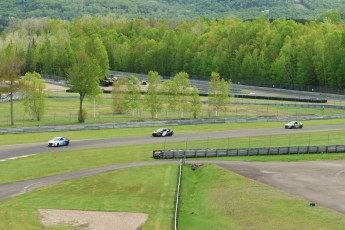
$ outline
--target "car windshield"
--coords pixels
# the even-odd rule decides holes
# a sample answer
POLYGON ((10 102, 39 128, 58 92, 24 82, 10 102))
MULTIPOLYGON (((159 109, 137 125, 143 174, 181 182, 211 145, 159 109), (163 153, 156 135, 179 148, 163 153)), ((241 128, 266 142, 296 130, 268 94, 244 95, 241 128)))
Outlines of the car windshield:
POLYGON ((156 131, 157 132, 161 132, 165 130, 164 128, 161 128, 156 131))
POLYGON ((62 138, 60 137, 57 137, 53 138, 53 141, 58 141, 62 138))

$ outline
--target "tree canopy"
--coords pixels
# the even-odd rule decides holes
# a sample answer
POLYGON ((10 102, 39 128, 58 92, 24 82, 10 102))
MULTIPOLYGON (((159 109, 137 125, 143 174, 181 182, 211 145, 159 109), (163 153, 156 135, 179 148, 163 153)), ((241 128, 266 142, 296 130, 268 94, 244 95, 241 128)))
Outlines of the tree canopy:
POLYGON ((302 0, 304 1, 268 0, 264 1, 260 0, 192 0, 176 1, 168 0, 152 1, 130 0, 75 0, 71 1, 53 0, 32 0, 28 1, 22 0, 2 0, 0 3, 0 29, 5 27, 12 21, 17 19, 38 18, 46 17, 48 18, 69 20, 87 15, 95 16, 112 14, 118 18, 148 18, 152 17, 156 18, 183 19, 191 19, 202 16, 210 18, 222 18, 226 16, 232 16, 244 19, 254 19, 260 14, 265 14, 270 18, 311 19, 315 19, 320 17, 330 10, 338 10, 344 16, 344 1, 324 0, 302 0))
POLYGON ((293 20, 282 19, 270 20, 263 16, 258 16, 255 20, 245 21, 229 17, 214 20, 206 18, 199 18, 191 21, 158 19, 118 19, 112 16, 100 17, 84 17, 69 21, 42 19, 29 19, 8 30, 0 39, 0 50, 11 42, 24 54, 25 62, 21 69, 21 74, 34 71, 46 75, 68 76, 68 72, 76 62, 79 50, 83 49, 93 60, 99 68, 99 78, 106 77, 108 69, 136 73, 147 73, 152 70, 158 72, 163 78, 168 78, 176 73, 183 72, 187 73, 190 79, 198 78, 208 80, 212 72, 218 72, 226 81, 254 83, 259 82, 269 85, 312 85, 316 87, 329 87, 339 89, 345 88, 344 73, 345 59, 343 54, 345 50, 345 25, 336 14, 330 12, 324 21, 311 21, 307 23, 299 23, 293 20))

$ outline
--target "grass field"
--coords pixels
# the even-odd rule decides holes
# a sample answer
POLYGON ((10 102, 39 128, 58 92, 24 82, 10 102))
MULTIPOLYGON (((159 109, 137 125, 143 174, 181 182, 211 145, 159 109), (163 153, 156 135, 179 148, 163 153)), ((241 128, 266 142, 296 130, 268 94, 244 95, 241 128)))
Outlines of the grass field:
MULTIPOLYGON (((275 189, 212 165, 206 165, 195 171, 191 171, 186 165, 183 183, 183 190, 180 220, 180 229, 230 229, 300 229, 314 229, 318 227, 325 229, 342 229, 345 225, 345 219, 343 215, 319 206, 313 209, 309 207, 307 202, 275 189)), ((149 214, 149 220, 141 229, 172 229, 172 218, 177 176, 177 165, 170 165, 118 170, 113 172, 74 180, 43 188, 0 203, 0 229, 43 229, 36 214, 39 208, 131 212, 144 212, 149 214)), ((52 175, 106 165, 130 162, 152 161, 151 155, 152 149, 161 148, 160 144, 129 146, 41 154, 27 158, 2 162, 0 166, 0 183, 15 181, 52 175)), ((332 159, 345 159, 345 154, 312 154, 310 155, 297 155, 217 158, 218 160, 273 161, 290 161, 332 159)), ((332 134, 332 140, 341 140, 345 133, 339 130, 339 133, 313 133, 314 138, 332 134)), ((85 136, 89 139, 104 133, 100 130, 95 133, 88 131, 77 131, 76 136, 85 136)), ((113 130, 112 136, 118 136, 122 133, 133 135, 138 132, 126 132, 120 129, 113 130)), ((212 141, 212 145, 223 146, 228 145, 228 139, 212 141)), ((194 131, 210 130, 211 125, 201 125, 193 127, 194 131)), ((234 138, 231 142, 246 145, 248 138, 234 138)), ((274 144, 281 145, 284 141, 283 135, 274 138, 274 144)), ((251 140, 253 147, 263 143, 258 136, 256 141, 251 140)), ((302 144, 307 144, 309 140, 301 137, 295 138, 302 144)), ((206 144, 196 140, 187 144, 198 146, 206 144)), ((178 147, 185 146, 185 143, 170 143, 178 147)), ((251 124, 251 128, 260 128, 261 124, 251 124)), ((221 130, 225 127, 220 125, 212 128, 221 130)), ((237 123, 236 129, 247 127, 237 123)), ((181 127, 181 132, 190 130, 186 127, 181 127)), ((51 229, 71 229, 65 226, 51 229)), ((26 134, 15 134, 17 138, 26 134)), ((333 123, 336 121, 332 120, 324 123, 333 123)))
MULTIPOLYGON (((322 109, 321 106, 316 108, 310 107, 299 107, 299 103, 289 102, 291 106, 277 106, 277 104, 287 104, 287 102, 267 101, 248 99, 231 98, 229 103, 225 110, 217 117, 213 113, 209 113, 207 105, 203 106, 198 118, 242 118, 265 117, 306 116, 304 115, 315 116, 321 116, 333 114, 344 114, 344 110, 333 108, 322 109), (256 104, 256 103, 266 102, 267 105, 256 104), (252 104, 237 104, 239 103, 254 103, 252 104)), ((55 97, 48 98, 44 116, 41 121, 32 120, 24 110, 23 104, 19 101, 14 101, 14 127, 50 126, 58 125, 77 124, 77 112, 79 104, 79 100, 76 94, 64 95, 67 93, 61 93, 56 97, 56 92, 52 93, 55 97)), ((141 103, 142 107, 139 112, 133 115, 127 114, 114 114, 112 107, 112 100, 109 94, 104 94, 101 101, 85 100, 84 107, 88 113, 86 121, 86 124, 99 123, 114 123, 136 121, 145 121, 152 120, 150 112, 144 109, 144 102, 141 103)), ((183 117, 179 116, 177 112, 163 108, 154 120, 181 119, 192 119, 192 114, 189 112, 185 112, 183 117)), ((10 115, 9 102, 0 103, 0 128, 11 127, 10 122, 10 115)))
MULTIPOLYGON (((343 215, 320 206, 310 208, 308 202, 278 190, 213 165, 206 164, 193 172, 188 165, 184 166, 184 175, 181 199, 181 209, 179 221, 179 229, 217 229, 221 230, 234 229, 344 229, 345 219, 343 215)), ((115 171, 73 180, 42 188, 37 190, 0 203, 0 229, 32 230, 39 229, 53 229, 57 230, 72 229, 66 226, 44 228, 39 221, 37 209, 60 209, 119 212, 140 212, 149 214, 149 219, 141 229, 147 230, 158 229, 173 229, 172 215, 174 211, 174 202, 176 189, 177 171, 177 165, 165 165, 161 166, 140 167, 129 169, 123 169, 115 171)))
MULTIPOLYGON (((58 209, 81 210, 129 212, 139 212, 149 214, 149 218, 143 229, 171 229, 172 223, 172 214, 174 211, 174 199, 176 191, 177 169, 176 165, 166 165, 155 167, 141 167, 116 171, 74 180, 43 188, 0 203, 0 229, 29 230, 45 229, 39 221, 38 213, 38 209, 58 209)), ((51 229, 73 229, 66 227, 50 228, 51 229)))
POLYGON ((221 230, 230 229, 261 229, 263 230, 272 229, 343 229, 345 225, 345 217, 339 213, 320 207, 315 209, 311 208, 307 202, 265 185, 238 175, 213 165, 205 165, 194 171, 185 165, 182 189, 181 217, 179 223, 180 229, 197 230, 217 229, 221 230))
MULTIPOLYGON (((311 208, 308 202, 268 186, 215 166, 206 164, 194 172, 187 164, 184 168, 179 229, 199 229, 203 230, 252 229, 345 229, 345 215, 319 206, 311 208)), ((65 226, 46 228, 39 222, 38 208, 126 212, 143 212, 149 214, 149 219, 142 228, 146 230, 165 229, 172 229, 178 166, 174 164, 161 166, 140 167, 115 171, 73 180, 46 187, 0 202, 0 229, 28 230, 45 229, 60 230, 73 229, 65 226)), ((236 138, 202 141, 188 141, 176 143, 136 145, 72 151, 67 150, 62 152, 41 154, 26 158, 0 162, 0 183, 4 183, 53 175, 107 165, 134 162, 152 161, 152 149, 171 148, 207 148, 249 147, 325 144, 342 144, 345 131, 331 131, 306 134, 265 136, 236 138)), ((0 135, 0 145, 7 145, 37 142, 45 142, 53 136, 66 136, 74 140, 124 137, 148 135, 156 128, 153 127, 141 127, 141 128, 41 133, 0 135)), ((232 130, 283 127, 283 124, 275 122, 255 123, 214 124, 177 126, 173 128, 176 133, 209 132, 220 130, 232 130)), ((251 161, 291 161, 337 159, 345 159, 345 154, 311 154, 305 155, 262 156, 220 158, 216 160, 251 161)), ((53 100, 51 104, 52 111, 56 111, 53 119, 49 118, 47 124, 74 123, 74 115, 65 116, 64 111, 74 108, 67 99, 65 109, 57 106, 53 100)), ((276 107, 265 106, 261 107, 254 105, 254 107, 245 106, 243 116, 255 116, 265 110, 278 113, 276 107)), ((336 124, 343 124, 345 119, 335 119, 331 120, 304 121, 305 126, 336 124)), ((327 112, 304 109, 299 114, 318 114, 327 112)), ((291 109, 296 114, 297 109, 282 107, 279 113, 286 114, 291 109)), ((24 117, 22 125, 35 123, 24 117)), ((333 111, 329 113, 339 113, 344 111, 333 111)), ((0 124, 4 121, 1 115, 0 124)), ((109 120, 115 119, 111 115, 109 120)))

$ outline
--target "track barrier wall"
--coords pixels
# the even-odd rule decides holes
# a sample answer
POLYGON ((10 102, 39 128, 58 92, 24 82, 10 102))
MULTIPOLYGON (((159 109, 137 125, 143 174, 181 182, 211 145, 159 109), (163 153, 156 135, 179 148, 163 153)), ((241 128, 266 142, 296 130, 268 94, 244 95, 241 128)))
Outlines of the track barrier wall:
POLYGON ((243 156, 249 156, 272 155, 276 155, 299 154, 307 154, 330 153, 345 153, 345 145, 329 145, 327 146, 298 146, 282 147, 260 148, 238 148, 216 149, 189 149, 167 150, 153 150, 153 158, 158 159, 173 159, 194 158, 217 157, 243 156))

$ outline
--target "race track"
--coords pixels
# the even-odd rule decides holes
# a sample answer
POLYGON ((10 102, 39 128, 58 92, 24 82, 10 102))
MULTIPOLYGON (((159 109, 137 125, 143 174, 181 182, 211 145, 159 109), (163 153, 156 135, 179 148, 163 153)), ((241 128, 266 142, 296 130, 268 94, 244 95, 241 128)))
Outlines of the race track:
POLYGON ((287 134, 295 133, 308 132, 328 131, 335 130, 345 130, 345 125, 328 125, 326 126, 315 126, 305 127, 302 129, 291 129, 287 130, 282 127, 278 128, 257 129, 245 130, 233 130, 212 132, 180 134, 175 134, 171 137, 167 137, 163 138, 159 137, 151 137, 150 135, 133 137, 100 139, 88 140, 71 140, 70 146, 56 147, 48 147, 46 143, 24 144, 17 145, 1 146, 0 153, 0 161, 3 160, 35 154, 71 150, 76 150, 96 148, 120 146, 124 146, 141 144, 162 143, 162 147, 165 141, 166 143, 173 142, 178 142, 198 140, 208 140, 224 138, 228 138, 252 136, 287 134))
MULTIPOLYGON (((217 164, 224 168, 235 172, 246 177, 254 179, 270 186, 278 188, 296 196, 303 198, 310 202, 316 203, 345 214, 345 160, 331 161, 289 162, 249 162, 215 161, 214 160, 202 161, 188 160, 186 162, 207 163, 217 164)), ((259 129, 253 130, 237 130, 213 132, 201 133, 176 134, 172 137, 160 138, 154 138, 150 136, 88 140, 72 140, 70 146, 66 147, 52 148, 47 147, 46 143, 41 143, 25 145, 1 146, 0 155, 0 160, 4 160, 34 154, 40 154, 57 151, 84 149, 142 144, 171 142, 200 140, 237 137, 263 135, 270 135, 296 133, 324 131, 339 130, 345 130, 345 125, 328 125, 326 126, 313 126, 300 129, 286 130, 282 128, 259 129)), ((0 184, 0 200, 4 200, 9 198, 35 189, 44 186, 64 181, 123 168, 135 167, 147 165, 172 164, 177 164, 178 160, 155 160, 157 161, 130 163, 124 164, 112 165, 53 176, 23 181, 4 184, 0 184)))

